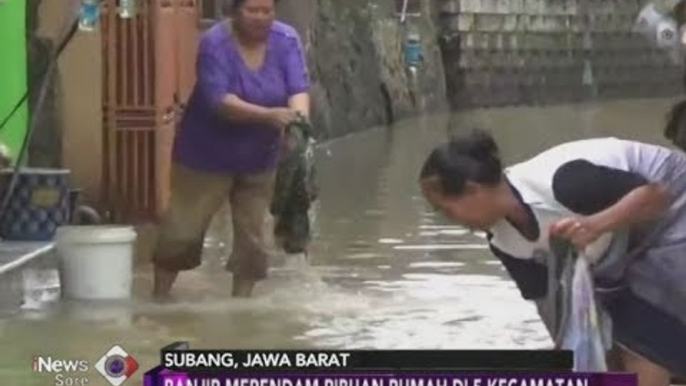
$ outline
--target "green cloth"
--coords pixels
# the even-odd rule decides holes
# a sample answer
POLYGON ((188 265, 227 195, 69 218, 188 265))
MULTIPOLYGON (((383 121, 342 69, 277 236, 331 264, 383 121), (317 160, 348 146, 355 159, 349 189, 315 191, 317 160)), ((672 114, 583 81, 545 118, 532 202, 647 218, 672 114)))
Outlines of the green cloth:
MULTIPOLYGON (((27 66, 25 20, 26 0, 5 0, 0 2, 0 56, 8 60, 2 60, 2 71, 0 71, 0 123, 6 119, 27 91, 27 66)), ((0 140, 9 148, 11 158, 15 159, 20 151, 27 128, 29 112, 26 101, 0 131, 0 140)))
POLYGON ((314 128, 304 117, 300 117, 286 128, 285 141, 293 146, 286 150, 280 160, 277 172, 274 196, 271 207, 271 212, 277 221, 275 225, 275 235, 281 240, 284 251, 289 254, 306 253, 311 236, 311 226, 309 218, 309 211, 312 203, 316 197, 315 175, 313 154, 314 148, 314 128))

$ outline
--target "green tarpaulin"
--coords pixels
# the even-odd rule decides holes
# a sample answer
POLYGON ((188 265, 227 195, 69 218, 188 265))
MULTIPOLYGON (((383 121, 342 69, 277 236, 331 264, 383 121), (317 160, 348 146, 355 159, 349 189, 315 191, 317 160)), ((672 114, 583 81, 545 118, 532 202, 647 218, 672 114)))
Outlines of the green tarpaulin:
MULTIPOLYGON (((0 123, 2 123, 25 94, 27 89, 27 70, 26 41, 25 24, 26 0, 0 0, 0 59, 1 66, 0 77, 0 123)), ((0 131, 0 140, 8 146, 13 160, 17 156, 22 145, 28 122, 28 107, 25 102, 0 131)))

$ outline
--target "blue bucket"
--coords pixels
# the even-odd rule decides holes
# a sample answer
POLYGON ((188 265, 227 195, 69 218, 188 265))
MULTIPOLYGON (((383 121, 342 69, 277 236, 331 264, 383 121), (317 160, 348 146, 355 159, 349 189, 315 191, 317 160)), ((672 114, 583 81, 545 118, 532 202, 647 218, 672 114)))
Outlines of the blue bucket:
MULTIPOLYGON (((25 241, 48 241, 52 239, 58 227, 69 222, 70 210, 70 171, 62 169, 51 169, 21 168, 16 185, 6 211, 0 220, 0 236, 6 240, 25 241)), ((0 170, 0 197, 4 197, 12 178, 13 169, 0 170)))
POLYGON ((419 66, 422 60, 421 57, 422 56, 421 43, 418 38, 409 38, 405 41, 404 48, 404 53, 406 65, 411 66, 419 66))

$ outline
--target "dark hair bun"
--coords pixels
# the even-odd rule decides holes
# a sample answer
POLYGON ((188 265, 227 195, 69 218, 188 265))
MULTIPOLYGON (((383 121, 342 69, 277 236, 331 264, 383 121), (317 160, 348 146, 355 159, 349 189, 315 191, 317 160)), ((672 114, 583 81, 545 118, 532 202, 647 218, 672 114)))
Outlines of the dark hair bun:
POLYGON ((453 138, 450 142, 450 147, 453 153, 467 155, 476 160, 481 161, 486 161, 499 160, 499 150, 496 142, 489 132, 479 129, 473 129, 471 133, 467 136, 459 138, 453 138))
POLYGON ((502 164, 498 154, 498 147, 493 137, 486 131, 476 129, 466 136, 452 139, 447 143, 437 146, 427 159, 420 174, 421 179, 436 175, 440 177, 442 188, 445 193, 456 195, 462 194, 465 186, 468 181, 484 184, 493 185, 499 183, 502 177, 502 164))
POLYGON ((495 140, 488 132, 478 129, 474 129, 470 135, 469 140, 471 143, 471 148, 469 152, 471 155, 478 159, 499 158, 498 154, 499 150, 495 140))

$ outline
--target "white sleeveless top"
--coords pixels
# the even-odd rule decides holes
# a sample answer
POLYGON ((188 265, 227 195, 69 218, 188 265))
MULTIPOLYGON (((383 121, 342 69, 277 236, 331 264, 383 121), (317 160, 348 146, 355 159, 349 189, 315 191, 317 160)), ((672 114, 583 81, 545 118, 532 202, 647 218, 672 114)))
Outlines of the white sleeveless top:
MULTIPOLYGON (((671 153, 667 148, 613 138, 604 138, 577 141, 563 144, 548 150, 529 160, 506 169, 505 174, 509 181, 521 194, 523 202, 529 205, 537 221, 540 232, 538 240, 532 241, 527 239, 505 219, 494 225, 490 231, 492 235, 491 244, 503 252, 515 258, 528 259, 549 254, 549 228, 551 224, 564 218, 576 215, 556 200, 553 191, 553 181, 555 173, 562 165, 575 160, 585 160, 599 166, 603 166, 630 172, 636 172, 646 177, 645 163, 656 165, 671 153)), ((606 235, 589 247, 586 251, 599 256, 609 244, 612 235, 606 235)), ((603 189, 601 185, 596 189, 603 189)))

